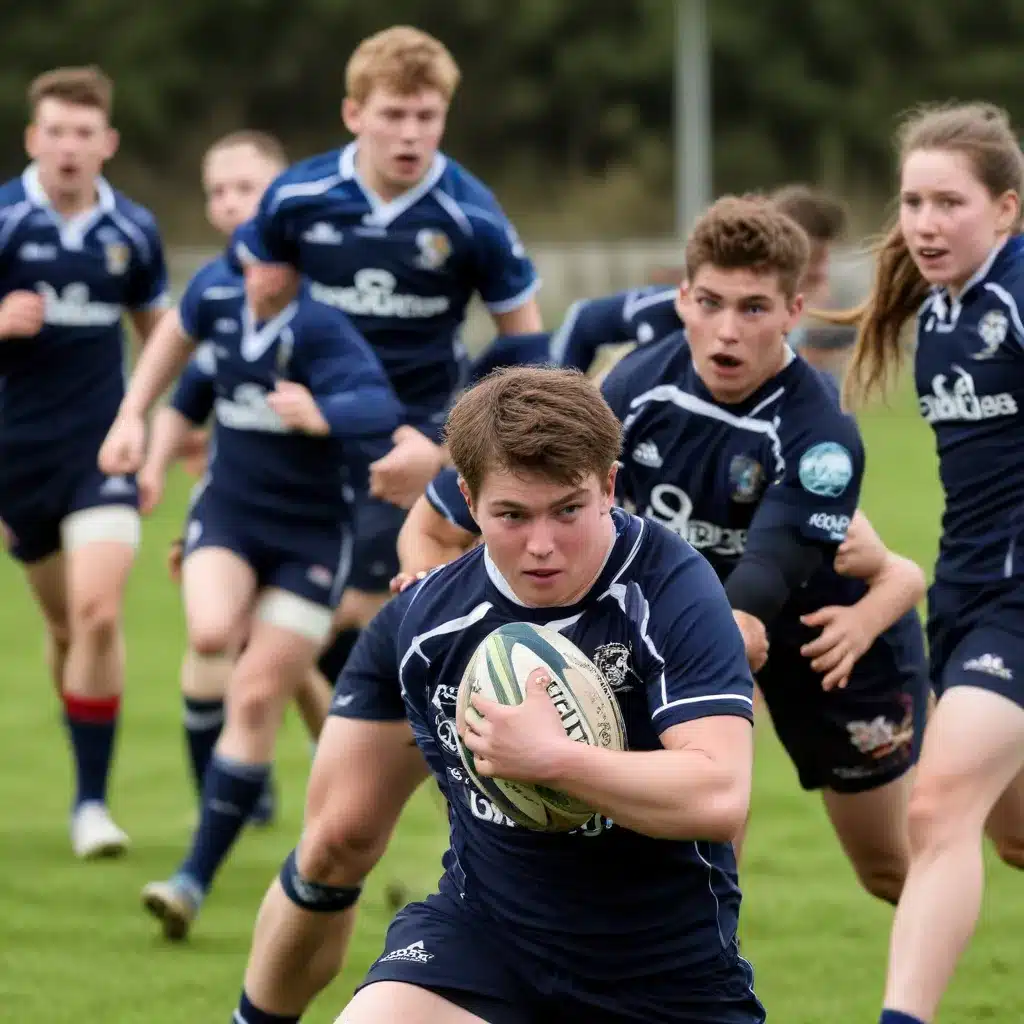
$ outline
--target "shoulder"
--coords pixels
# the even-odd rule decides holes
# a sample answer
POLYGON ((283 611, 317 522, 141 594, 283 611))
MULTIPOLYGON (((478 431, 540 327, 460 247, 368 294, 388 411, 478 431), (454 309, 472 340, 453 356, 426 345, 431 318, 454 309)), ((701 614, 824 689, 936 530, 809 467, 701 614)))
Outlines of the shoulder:
POLYGON ((510 226, 506 216, 493 192, 482 181, 451 158, 444 157, 445 163, 444 168, 432 191, 438 202, 467 235, 508 230, 510 226))
POLYGON ((155 215, 146 207, 131 199, 118 190, 112 189, 114 208, 117 214, 141 230, 149 234, 157 233, 158 227, 155 215))
POLYGON ((402 619, 399 643, 403 650, 414 649, 424 654, 422 646, 425 640, 461 631, 483 618, 491 609, 491 603, 485 600, 486 571, 483 546, 478 546, 455 560, 433 570, 402 593, 408 602, 402 619))
POLYGON ((602 389, 609 400, 616 399, 612 406, 623 413, 622 402, 633 400, 661 385, 673 383, 678 380, 689 359, 689 351, 684 330, 678 330, 657 341, 636 348, 627 354, 614 366, 605 379, 602 389))
POLYGON ((778 379, 785 388, 785 394, 781 404, 779 431, 783 445, 792 444, 798 445, 810 438, 828 439, 857 451, 862 450, 862 441, 858 425, 853 415, 843 410, 838 389, 833 380, 810 365, 797 355, 778 379))
POLYGON ((708 585, 720 590, 718 578, 708 561, 693 547, 677 533, 656 522, 644 519, 644 531, 631 576, 651 597, 662 596, 667 590, 675 594, 685 592, 687 603, 697 598, 708 585))
POLYGON ((334 149, 305 159, 289 167, 275 178, 268 187, 263 200, 265 207, 272 212, 288 208, 323 195, 340 184, 343 180, 340 168, 341 150, 334 149))
POLYGON ((31 207, 21 176, 0 184, 0 219, 10 215, 15 210, 26 210, 31 207))

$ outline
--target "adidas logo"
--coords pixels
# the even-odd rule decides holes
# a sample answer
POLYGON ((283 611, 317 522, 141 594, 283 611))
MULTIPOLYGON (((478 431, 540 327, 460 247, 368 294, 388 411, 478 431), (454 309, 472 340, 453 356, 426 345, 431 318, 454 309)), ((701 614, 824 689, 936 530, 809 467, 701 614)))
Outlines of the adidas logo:
POLYGON ((663 460, 657 447, 653 441, 642 441, 633 449, 633 460, 638 463, 649 468, 657 469, 663 467, 663 460))
POLYGON ((965 662, 963 666, 964 670, 979 672, 1005 680, 1013 680, 1013 672, 1005 666, 1002 658, 991 654, 985 654, 965 662))
POLYGON ((425 963, 433 959, 433 955, 425 950, 423 941, 421 940, 402 948, 396 949, 379 959, 380 963, 392 961, 397 961, 425 963))
POLYGON ((331 245, 339 245, 342 241, 342 234, 336 227, 324 222, 317 222, 304 232, 302 236, 303 240, 312 244, 331 245))

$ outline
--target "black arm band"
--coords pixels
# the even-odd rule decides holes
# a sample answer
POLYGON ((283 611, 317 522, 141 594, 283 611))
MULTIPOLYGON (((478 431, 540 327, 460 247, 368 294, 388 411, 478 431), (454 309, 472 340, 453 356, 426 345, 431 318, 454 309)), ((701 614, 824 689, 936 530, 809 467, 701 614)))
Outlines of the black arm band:
POLYGON ((749 613, 766 625, 770 624, 789 599, 793 591, 803 585, 821 566, 830 553, 829 546, 802 538, 793 528, 779 527, 751 532, 743 557, 726 580, 725 589, 733 609, 749 613))

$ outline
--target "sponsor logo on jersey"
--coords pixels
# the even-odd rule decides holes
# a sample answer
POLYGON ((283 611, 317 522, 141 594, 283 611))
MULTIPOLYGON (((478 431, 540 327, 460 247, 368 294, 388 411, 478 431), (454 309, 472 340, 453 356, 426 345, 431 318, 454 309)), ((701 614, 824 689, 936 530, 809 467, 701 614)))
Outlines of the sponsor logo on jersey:
POLYGON ((841 542, 845 539, 851 521, 850 516, 823 512, 818 512, 811 515, 807 521, 807 525, 828 534, 831 540, 841 542))
POLYGON ((311 284, 311 295, 316 300, 335 307, 352 316, 366 316, 403 319, 426 319, 440 315, 448 311, 452 301, 446 296, 427 296, 397 293, 398 280, 391 272, 376 268, 368 268, 358 271, 354 276, 353 287, 334 287, 316 283, 311 284))
POLYGON ((738 556, 744 553, 747 536, 747 529, 721 527, 713 523, 691 518, 693 504, 687 493, 671 484, 660 484, 652 489, 650 503, 645 513, 647 517, 659 522, 682 537, 696 549, 726 556, 738 556))
POLYGON ((656 444, 653 441, 647 440, 637 444, 633 451, 633 460, 639 464, 649 468, 657 469, 663 467, 663 459, 656 444))
POLYGON ((36 289, 44 300, 44 320, 47 325, 65 327, 108 327, 117 324, 123 315, 123 308, 120 304, 91 301, 89 287, 81 282, 69 283, 60 292, 47 282, 37 282, 36 289))
POLYGON ((1018 414, 1018 405, 1012 393, 1006 392, 978 396, 973 376, 955 363, 952 368, 956 376, 951 386, 946 374, 937 374, 932 379, 932 393, 919 396, 919 406, 921 414, 928 423, 980 421, 1018 414))
POLYGON ((812 446, 801 457, 798 469, 800 482, 804 489, 817 496, 834 498, 843 494, 853 477, 853 463, 849 452, 840 444, 833 442, 822 442, 812 446))

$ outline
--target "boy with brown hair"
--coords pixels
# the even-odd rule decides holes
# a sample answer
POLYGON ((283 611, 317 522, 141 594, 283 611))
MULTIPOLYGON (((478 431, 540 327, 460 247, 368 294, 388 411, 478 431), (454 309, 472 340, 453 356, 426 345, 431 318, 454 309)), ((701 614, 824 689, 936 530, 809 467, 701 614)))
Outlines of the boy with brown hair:
POLYGON ((46 623, 51 673, 63 706, 75 764, 76 790, 72 806, 71 839, 75 855, 84 858, 118 855, 128 847, 128 836, 112 821, 107 805, 107 787, 125 678, 121 616, 124 591, 139 542, 138 495, 134 476, 100 472, 96 456, 124 393, 124 312, 128 314, 139 337, 146 338, 165 311, 167 283, 161 239, 153 215, 112 188, 101 175, 103 166, 117 151, 118 135, 110 123, 114 84, 98 67, 66 67, 41 74, 28 89, 30 120, 24 140, 31 162, 22 175, 0 187, 0 514, 11 555, 25 566, 26 577, 46 623))

